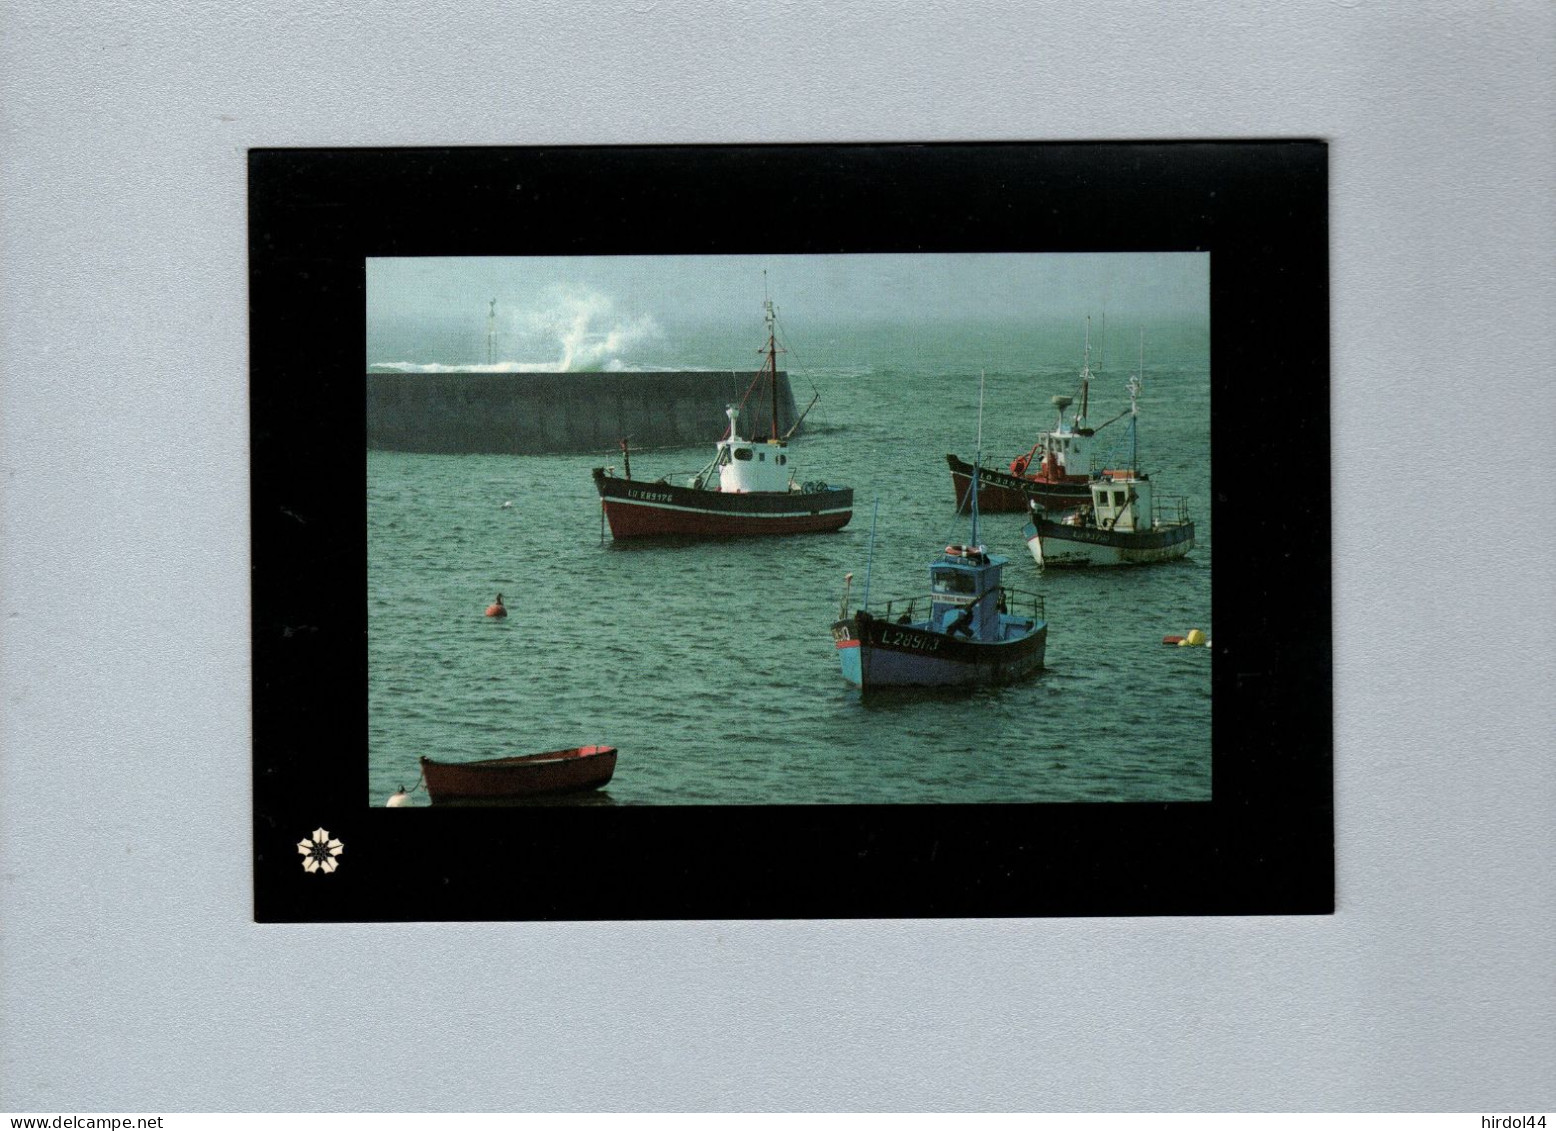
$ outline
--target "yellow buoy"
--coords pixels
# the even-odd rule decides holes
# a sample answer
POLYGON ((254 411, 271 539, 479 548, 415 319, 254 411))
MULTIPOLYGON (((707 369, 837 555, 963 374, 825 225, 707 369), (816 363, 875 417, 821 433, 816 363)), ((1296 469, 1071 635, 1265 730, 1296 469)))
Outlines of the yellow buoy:
POLYGON ((1190 630, 1182 642, 1180 646, 1198 646, 1205 643, 1205 637, 1203 632, 1196 628, 1190 630))

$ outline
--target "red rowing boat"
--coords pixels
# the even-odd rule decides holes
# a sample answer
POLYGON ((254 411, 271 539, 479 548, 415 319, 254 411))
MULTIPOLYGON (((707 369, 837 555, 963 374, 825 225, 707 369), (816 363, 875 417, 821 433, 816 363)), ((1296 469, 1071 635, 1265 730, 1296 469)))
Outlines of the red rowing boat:
POLYGON ((434 804, 465 801, 501 801, 547 794, 596 789, 612 780, 618 751, 612 746, 592 745, 543 753, 483 760, 465 763, 441 763, 422 756, 420 764, 430 799, 434 804))

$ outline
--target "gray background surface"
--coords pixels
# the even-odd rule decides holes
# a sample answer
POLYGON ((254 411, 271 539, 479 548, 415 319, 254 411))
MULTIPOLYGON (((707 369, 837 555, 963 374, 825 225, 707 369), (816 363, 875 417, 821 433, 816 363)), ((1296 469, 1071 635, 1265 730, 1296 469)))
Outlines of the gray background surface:
POLYGON ((1043 6, 784 2, 540 4, 363 11, 344 5, 4 3, 0 25, 0 1108, 15 1111, 681 1108, 1547 1110, 1556 1105, 1556 770, 1553 766, 1552 363, 1556 356, 1556 10, 1546 3, 1043 6), (1332 141, 1333 454, 1312 469, 1334 479, 1338 912, 1333 918, 263 927, 250 923, 245 152, 250 146, 1230 137, 1319 136, 1332 141))

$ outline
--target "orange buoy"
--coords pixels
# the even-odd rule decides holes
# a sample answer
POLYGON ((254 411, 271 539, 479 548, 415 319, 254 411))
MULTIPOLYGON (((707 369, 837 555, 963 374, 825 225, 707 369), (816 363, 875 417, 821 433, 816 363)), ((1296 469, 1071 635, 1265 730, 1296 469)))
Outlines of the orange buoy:
POLYGON ((485 609, 484 616, 491 618, 502 618, 507 616, 507 611, 503 603, 502 595, 498 593, 494 603, 485 609))

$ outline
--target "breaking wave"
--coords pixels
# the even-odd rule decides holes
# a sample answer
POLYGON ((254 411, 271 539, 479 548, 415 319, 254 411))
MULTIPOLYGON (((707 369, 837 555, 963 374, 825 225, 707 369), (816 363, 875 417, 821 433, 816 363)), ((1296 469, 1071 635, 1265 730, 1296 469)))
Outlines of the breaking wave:
MULTIPOLYGON (((431 374, 446 373, 487 373, 502 374, 525 373, 548 373, 574 371, 565 368, 558 362, 495 362, 491 364, 473 363, 460 365, 437 363, 421 363, 405 361, 371 362, 368 369, 394 372, 431 374)), ((613 359, 606 364, 581 368, 575 371, 628 372, 642 373, 716 371, 713 367, 698 365, 671 365, 629 364, 618 359, 613 359)))
POLYGON ((446 373, 451 372, 508 373, 588 371, 660 371, 670 367, 641 365, 630 359, 634 351, 665 336, 655 316, 646 313, 631 317, 620 314, 611 296, 584 288, 557 286, 547 291, 541 304, 503 309, 502 299, 495 300, 494 320, 483 343, 491 350, 492 361, 457 364, 442 362, 386 361, 370 363, 369 369, 414 373, 446 373))

